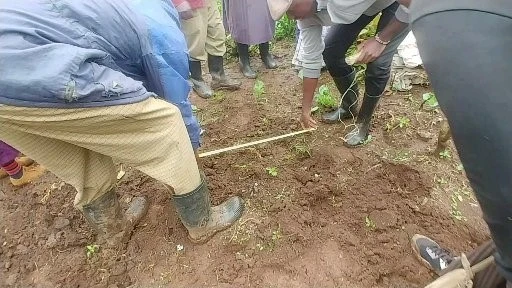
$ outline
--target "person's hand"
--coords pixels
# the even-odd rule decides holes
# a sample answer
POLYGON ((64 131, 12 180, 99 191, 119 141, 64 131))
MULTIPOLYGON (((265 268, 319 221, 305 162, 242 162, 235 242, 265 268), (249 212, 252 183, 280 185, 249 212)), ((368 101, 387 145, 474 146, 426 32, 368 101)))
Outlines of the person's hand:
POLYGON ((366 64, 375 61, 381 54, 384 50, 386 46, 376 41, 375 38, 370 38, 359 45, 359 57, 356 59, 355 63, 362 64, 366 64))
POLYGON ((313 128, 317 128, 317 124, 315 120, 312 117, 310 112, 306 112, 308 113, 302 113, 300 119, 301 125, 303 128, 304 129, 313 128))

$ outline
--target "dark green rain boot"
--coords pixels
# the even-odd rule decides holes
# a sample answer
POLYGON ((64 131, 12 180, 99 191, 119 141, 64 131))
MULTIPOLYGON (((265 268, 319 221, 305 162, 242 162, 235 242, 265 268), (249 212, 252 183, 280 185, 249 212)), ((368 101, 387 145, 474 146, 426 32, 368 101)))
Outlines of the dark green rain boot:
POLYGON ((201 62, 199 61, 189 61, 189 68, 191 76, 191 81, 193 85, 193 90, 202 98, 207 99, 212 97, 213 96, 213 92, 211 88, 207 85, 202 76, 201 62))
POLYGON ((358 86, 357 81, 355 78, 356 72, 354 69, 349 75, 342 77, 333 77, 334 82, 336 86, 339 91, 342 98, 341 104, 336 110, 326 113, 322 115, 322 120, 326 123, 336 123, 339 121, 346 119, 354 118, 357 113, 357 105, 359 92, 358 91, 358 86))
POLYGON ((204 176, 202 174, 202 180, 200 185, 192 192, 180 195, 174 195, 173 198, 177 212, 182 222, 188 231, 190 240, 195 243, 203 243, 207 241, 218 232, 228 228, 236 222, 241 217, 244 210, 244 203, 243 199, 237 196, 231 197, 226 201, 217 206, 211 206, 210 195, 204 176))

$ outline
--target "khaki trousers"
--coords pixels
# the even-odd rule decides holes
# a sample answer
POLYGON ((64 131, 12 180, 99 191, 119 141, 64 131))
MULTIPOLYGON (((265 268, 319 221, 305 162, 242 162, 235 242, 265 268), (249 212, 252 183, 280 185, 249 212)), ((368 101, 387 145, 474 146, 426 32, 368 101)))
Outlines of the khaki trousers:
POLYGON ((173 188, 175 194, 184 194, 192 191, 199 186, 201 181, 195 157, 185 126, 178 108, 162 100, 151 98, 138 103, 106 107, 70 109, 30 108, 0 105, 0 139, 4 140, 38 162, 64 181, 75 187, 77 191, 74 203, 78 209, 101 196, 115 185, 117 176, 114 160, 130 165, 151 177, 173 188))
POLYGON ((195 16, 187 20, 181 20, 182 26, 182 30, 186 38, 189 51, 189 56, 192 61, 207 61, 207 54, 215 56, 222 56, 226 53, 225 38, 225 31, 217 5, 216 0, 206 0, 206 7, 200 8, 195 10, 195 16))

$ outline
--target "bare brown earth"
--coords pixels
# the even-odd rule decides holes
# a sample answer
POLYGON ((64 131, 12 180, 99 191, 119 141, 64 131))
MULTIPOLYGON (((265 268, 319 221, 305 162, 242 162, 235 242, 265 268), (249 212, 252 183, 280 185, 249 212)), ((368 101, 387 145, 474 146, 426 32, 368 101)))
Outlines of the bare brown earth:
MULTIPOLYGON (((206 158, 203 162, 214 202, 218 203, 230 195, 239 195, 246 200, 247 212, 235 226, 219 234, 205 245, 194 245, 190 242, 171 205, 168 193, 162 185, 139 172, 129 169, 117 188, 125 204, 135 195, 146 195, 150 200, 151 208, 134 233, 126 251, 114 255, 101 250, 87 258, 86 246, 95 244, 94 235, 79 212, 73 208, 74 189, 48 172, 38 183, 14 190, 6 179, 0 182, 0 287, 302 287, 421 287, 433 279, 433 275, 413 257, 409 239, 415 232, 428 235, 455 253, 468 251, 486 239, 488 234, 452 144, 449 157, 443 159, 431 153, 435 148, 441 115, 439 111, 419 110, 422 94, 429 89, 417 86, 410 93, 389 92, 383 99, 374 117, 371 142, 358 149, 344 148, 342 138, 350 121, 333 125, 321 124, 318 130, 309 134, 244 150, 206 158), (411 121, 406 127, 395 127, 403 116, 411 121), (277 172, 276 176, 269 175, 267 167, 277 172)), ((206 130, 202 152, 299 130, 297 119, 300 108, 300 80, 289 66, 292 46, 284 43, 276 51, 282 66, 275 71, 266 71, 255 57, 253 64, 259 69, 266 93, 258 99, 253 95, 254 80, 245 80, 241 91, 220 93, 213 99, 206 101, 193 96, 193 102, 199 108, 198 117, 206 130)), ((230 75, 240 77, 233 63, 230 75)), ((326 73, 321 82, 326 83, 330 80, 326 73)))

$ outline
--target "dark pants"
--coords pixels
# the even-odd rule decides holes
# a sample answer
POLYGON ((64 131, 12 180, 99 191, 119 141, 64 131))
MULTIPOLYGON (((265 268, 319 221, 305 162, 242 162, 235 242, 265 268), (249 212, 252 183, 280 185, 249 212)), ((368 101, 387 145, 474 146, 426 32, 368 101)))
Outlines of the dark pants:
MULTIPOLYGON (((348 50, 357 38, 359 34, 377 15, 371 16, 362 15, 354 22, 350 24, 339 24, 331 27, 328 34, 325 39, 325 48, 323 53, 323 57, 327 67, 332 77, 341 77, 346 76, 352 72, 353 68, 345 62, 345 57, 348 50)), ((395 36, 387 46, 381 55, 375 61, 368 64, 366 69, 365 88, 367 94, 371 96, 379 96, 383 93, 389 79, 393 56, 396 52, 397 48, 408 33, 409 29, 405 29, 400 34, 395 36)), ((382 30, 394 16, 399 4, 395 2, 383 10, 378 23, 377 32, 382 30)))
POLYGON ((471 10, 454 10, 427 15, 415 21, 412 26, 424 65, 428 73, 439 103, 449 122, 454 141, 469 180, 479 202, 497 249, 496 259, 499 271, 507 280, 512 281, 512 92, 511 88, 512 74, 512 18, 471 10))

